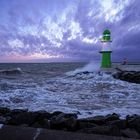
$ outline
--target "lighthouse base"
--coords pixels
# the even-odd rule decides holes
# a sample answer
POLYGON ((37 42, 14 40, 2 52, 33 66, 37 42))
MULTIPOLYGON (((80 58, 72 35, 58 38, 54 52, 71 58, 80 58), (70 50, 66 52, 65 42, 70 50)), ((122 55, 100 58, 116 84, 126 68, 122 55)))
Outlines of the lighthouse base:
POLYGON ((102 59, 101 68, 111 68, 111 55, 112 51, 102 51, 99 53, 102 53, 102 59))

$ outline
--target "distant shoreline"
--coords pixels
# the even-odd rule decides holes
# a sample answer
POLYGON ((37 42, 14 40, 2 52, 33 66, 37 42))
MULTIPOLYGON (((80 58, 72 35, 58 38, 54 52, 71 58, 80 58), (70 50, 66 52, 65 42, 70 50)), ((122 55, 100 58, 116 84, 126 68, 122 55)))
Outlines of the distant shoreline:
MULTIPOLYGON (((0 64, 51 64, 51 63, 55 64, 56 63, 56 64, 63 63, 81 63, 85 64, 92 63, 92 60, 91 62, 89 61, 85 62, 87 61, 84 62, 0 62, 0 64)), ((140 65, 140 62, 129 62, 125 65, 140 65)), ((112 62, 112 64, 122 64, 122 62, 112 62)), ((94 62, 93 63, 94 65, 94 62)))

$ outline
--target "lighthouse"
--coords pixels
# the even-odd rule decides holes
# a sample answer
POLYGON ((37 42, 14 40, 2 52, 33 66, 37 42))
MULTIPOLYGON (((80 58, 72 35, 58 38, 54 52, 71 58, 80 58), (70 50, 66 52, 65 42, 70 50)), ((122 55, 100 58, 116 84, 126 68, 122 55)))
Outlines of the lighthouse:
POLYGON ((101 40, 102 46, 102 48, 100 52, 102 55, 101 68, 111 68, 111 52, 112 54, 111 47, 111 41, 112 43, 111 38, 111 33, 107 28, 105 31, 104 29, 103 35, 101 40))

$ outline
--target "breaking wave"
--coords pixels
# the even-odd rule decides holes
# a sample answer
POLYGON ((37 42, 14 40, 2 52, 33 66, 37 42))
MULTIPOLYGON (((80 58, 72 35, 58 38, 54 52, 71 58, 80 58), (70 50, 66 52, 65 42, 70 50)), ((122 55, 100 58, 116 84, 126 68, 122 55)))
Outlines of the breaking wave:
POLYGON ((66 75, 71 76, 77 75, 80 74, 84 74, 95 73, 99 73, 100 71, 100 66, 99 62, 90 62, 90 63, 81 68, 79 68, 73 71, 67 72, 66 75))
MULTIPOLYGON (((45 110, 51 112, 55 111, 72 112, 78 112, 80 118, 88 117, 96 115, 104 115, 115 112, 119 114, 123 117, 129 114, 140 114, 139 105, 140 107, 140 86, 137 84, 131 83, 112 78, 112 75, 104 73, 99 71, 99 67, 97 63, 95 66, 93 62, 81 68, 79 68, 69 72, 64 72, 63 75, 58 75, 60 76, 46 78, 44 73, 41 75, 41 69, 40 71, 34 70, 36 72, 40 73, 40 74, 31 75, 25 74, 28 76, 19 79, 19 77, 16 79, 0 79, 0 106, 8 107, 13 109, 16 108, 27 108, 32 111, 41 110, 45 110)), ((58 72, 59 67, 56 68, 56 64, 54 64, 54 69, 58 72)), ((63 65, 61 65, 60 70, 64 70, 63 65)), ((48 69, 47 73, 52 71, 52 67, 49 72, 48 69)), ((69 63, 67 66, 69 70, 69 63)), ((43 68, 43 73, 45 71, 43 68)))
POLYGON ((3 74, 6 75, 21 74, 22 72, 21 68, 17 68, 13 69, 9 69, 5 70, 0 70, 0 74, 3 75, 3 74))

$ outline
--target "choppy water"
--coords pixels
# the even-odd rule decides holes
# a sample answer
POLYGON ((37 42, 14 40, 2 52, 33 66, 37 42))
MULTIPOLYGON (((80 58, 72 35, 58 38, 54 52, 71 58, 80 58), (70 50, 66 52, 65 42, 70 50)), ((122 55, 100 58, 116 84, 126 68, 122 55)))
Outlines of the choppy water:
POLYGON ((46 64, 0 64, 0 106, 12 108, 27 108, 30 110, 46 110, 50 112, 57 111, 57 110, 65 112, 78 112, 79 117, 89 117, 95 115, 103 115, 115 112, 120 114, 123 117, 129 114, 140 114, 140 85, 119 80, 115 79, 110 75, 103 73, 98 73, 98 66, 93 64, 83 67, 86 65, 83 63, 50 63, 46 64), (13 70, 21 71, 21 74, 14 74, 13 70), (9 70, 11 71, 7 73, 3 72, 9 70))

